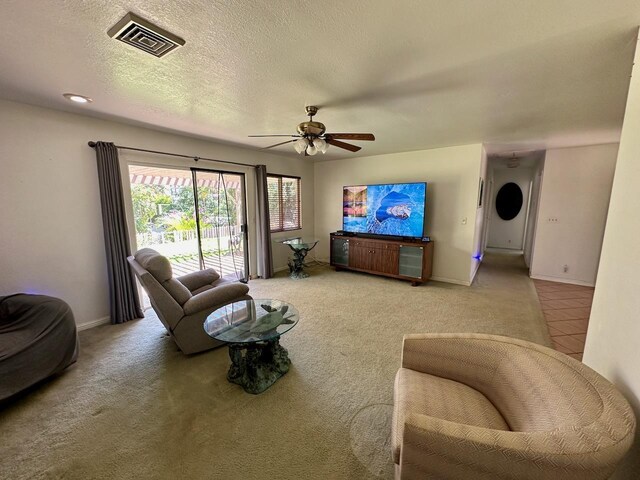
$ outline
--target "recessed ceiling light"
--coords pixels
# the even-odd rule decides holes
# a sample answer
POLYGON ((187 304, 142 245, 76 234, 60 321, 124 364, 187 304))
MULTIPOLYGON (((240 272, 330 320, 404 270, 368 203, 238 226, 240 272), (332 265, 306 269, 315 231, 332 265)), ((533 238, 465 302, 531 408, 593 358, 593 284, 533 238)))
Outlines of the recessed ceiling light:
POLYGON ((62 95, 67 99, 76 103, 80 103, 84 104, 92 102, 92 99, 88 97, 81 95, 70 93, 66 93, 62 95))

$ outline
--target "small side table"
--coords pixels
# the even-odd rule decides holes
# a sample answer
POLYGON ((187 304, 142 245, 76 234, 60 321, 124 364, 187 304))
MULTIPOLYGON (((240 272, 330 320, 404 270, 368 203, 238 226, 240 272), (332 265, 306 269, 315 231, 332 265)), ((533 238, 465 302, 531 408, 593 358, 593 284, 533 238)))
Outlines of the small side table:
POLYGON ((298 238, 283 240, 277 242, 287 245, 293 252, 293 259, 288 262, 290 273, 290 278, 295 279, 301 279, 309 276, 310 275, 303 270, 304 264, 304 260, 306 256, 317 244, 319 240, 312 238, 306 238, 298 237, 298 238))

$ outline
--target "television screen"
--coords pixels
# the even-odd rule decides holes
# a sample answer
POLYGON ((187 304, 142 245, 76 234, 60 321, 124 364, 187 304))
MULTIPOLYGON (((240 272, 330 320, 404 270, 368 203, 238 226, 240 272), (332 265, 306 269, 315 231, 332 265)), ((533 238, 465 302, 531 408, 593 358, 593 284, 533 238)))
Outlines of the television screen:
POLYGON ((409 237, 422 237, 424 228, 426 197, 426 183, 401 183, 397 184, 388 184, 349 186, 343 188, 343 230, 348 232, 409 237))

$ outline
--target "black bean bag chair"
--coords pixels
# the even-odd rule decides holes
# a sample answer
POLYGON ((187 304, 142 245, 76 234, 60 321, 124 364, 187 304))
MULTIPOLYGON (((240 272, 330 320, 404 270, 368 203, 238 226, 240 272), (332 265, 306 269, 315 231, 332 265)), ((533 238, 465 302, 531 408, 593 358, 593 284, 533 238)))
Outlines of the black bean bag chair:
POLYGON ((78 352, 77 332, 73 314, 69 306, 63 300, 43 295, 16 294, 8 296, 0 297, 0 402, 49 377, 62 371, 76 360, 78 352))

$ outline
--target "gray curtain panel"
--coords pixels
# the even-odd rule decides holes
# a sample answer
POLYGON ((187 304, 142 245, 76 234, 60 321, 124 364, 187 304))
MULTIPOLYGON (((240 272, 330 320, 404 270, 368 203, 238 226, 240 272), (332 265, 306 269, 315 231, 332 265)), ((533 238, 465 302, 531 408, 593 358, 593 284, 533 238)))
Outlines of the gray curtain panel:
POLYGON ((267 180, 267 173, 265 165, 256 165, 257 197, 257 221, 258 257, 258 275, 263 278, 271 278, 273 275, 273 265, 269 208, 267 180))
POLYGON ((131 253, 126 221, 119 162, 117 149, 113 143, 97 142, 95 146, 103 223, 109 285, 109 296, 111 323, 116 324, 123 323, 129 320, 143 317, 134 278, 126 259, 131 253))

